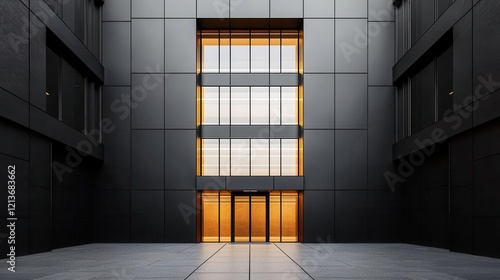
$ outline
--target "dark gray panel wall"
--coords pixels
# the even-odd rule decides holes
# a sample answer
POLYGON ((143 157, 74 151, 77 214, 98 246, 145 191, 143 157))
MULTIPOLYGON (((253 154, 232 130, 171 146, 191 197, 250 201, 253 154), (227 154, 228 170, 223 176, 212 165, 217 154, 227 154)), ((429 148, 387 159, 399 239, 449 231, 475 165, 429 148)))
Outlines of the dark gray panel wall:
POLYGON ((103 55, 103 60, 102 62, 105 69, 105 85, 130 85, 131 54, 130 41, 130 34, 131 26, 130 22, 102 22, 103 45, 102 49, 103 55))
POLYGON ((304 119, 304 127, 307 129, 334 129, 334 74, 304 74, 304 90, 306 93, 304 97, 304 110, 305 114, 304 119))
POLYGON ((195 189, 196 161, 196 130, 165 130, 165 189, 195 189))
POLYGON ((26 38, 26 28, 25 30, 23 19, 30 19, 29 9, 19 1, 9 0, 2 3, 2 16, 0 20, 0 37, 7 39, 0 50, 1 63, 0 70, 0 87, 13 94, 25 100, 28 100, 29 90, 29 42, 26 38))
POLYGON ((303 0, 270 0, 270 18, 303 18, 303 0))
POLYGON ((164 100, 165 96, 164 87, 164 74, 133 74, 132 77, 131 103, 132 111, 132 129, 163 129, 165 116, 164 115, 164 100))
POLYGON ((253 1, 230 1, 230 18, 269 18, 269 4, 271 0, 255 0, 253 1))
POLYGON ((132 191, 131 194, 131 242, 164 242, 164 202, 163 191, 132 191))
POLYGON ((390 184, 386 179, 387 172, 395 172, 395 167, 392 158, 392 146, 395 136, 395 120, 394 116, 395 104, 394 87, 369 87, 368 92, 368 189, 390 190, 390 184))
POLYGON ((337 129, 367 129, 367 106, 368 100, 367 95, 368 91, 367 86, 367 74, 336 74, 335 95, 335 124, 337 129))
POLYGON ((324 189, 334 189, 334 145, 335 147, 334 134, 335 134, 333 130, 306 130, 304 133, 304 163, 305 185, 305 189, 311 190, 324 189))
POLYGON ((165 71, 168 73, 196 73, 196 19, 166 19, 165 22, 165 71))
POLYGON ((130 21, 131 15, 130 8, 131 10, 131 0, 107 0, 103 8, 102 13, 103 21, 130 21))
MULTIPOLYGON (((304 97, 305 145, 304 152, 305 212, 314 211, 308 203, 307 190, 326 189, 335 190, 335 199, 331 201, 335 206, 335 242, 399 241, 400 234, 398 228, 400 219, 399 215, 386 215, 383 205, 398 205, 390 201, 398 201, 399 193, 392 193, 383 175, 387 171, 393 171, 392 154, 392 146, 394 139, 394 91, 392 87, 392 68, 394 61, 394 15, 392 2, 385 0, 336 0, 314 1, 304 0, 304 97), (377 214, 367 215, 368 209, 378 211, 377 214), (366 189, 376 189, 375 198, 366 189), (354 201, 358 201, 356 205, 350 205, 354 201)), ((309 228, 306 213, 305 223, 306 241, 309 228)))
POLYGON ((165 129, 196 129, 196 124, 195 120, 196 114, 196 74, 166 74, 165 79, 165 129))
POLYGON ((353 242, 364 242, 368 239, 367 222, 367 191, 335 191, 335 241, 340 243, 353 242))
MULTIPOLYGON (((104 137, 107 146, 114 146, 105 153, 114 159, 119 157, 119 149, 124 151, 125 158, 120 168, 131 169, 130 175, 119 176, 119 169, 104 163, 97 185, 98 190, 117 189, 145 192, 164 190, 165 198, 162 202, 165 208, 164 242, 190 242, 195 240, 195 210, 194 205, 195 189, 196 91, 196 18, 262 18, 304 18, 304 40, 305 130, 304 134, 305 236, 307 242, 334 242, 334 206, 340 201, 333 198, 337 183, 345 196, 345 203, 338 205, 340 213, 349 213, 351 197, 364 196, 359 206, 365 219, 342 223, 343 234, 363 228, 361 235, 356 238, 361 241, 398 241, 399 235, 380 230, 376 225, 379 221, 391 230, 399 223, 395 217, 384 218, 383 214, 367 216, 367 209, 377 209, 391 199, 383 198, 369 199, 368 186, 391 194, 378 174, 390 166, 389 149, 392 144, 391 123, 391 84, 387 82, 392 67, 392 23, 384 24, 380 34, 367 32, 368 20, 373 27, 376 21, 392 21, 392 17, 382 18, 368 13, 368 9, 379 12, 387 2, 362 0, 350 1, 269 0, 249 1, 222 1, 214 8, 214 1, 153 1, 141 7, 140 1, 132 0, 130 9, 105 10, 105 24, 112 25, 122 35, 114 41, 106 40, 104 48, 111 50, 123 44, 132 46, 123 62, 116 60, 114 54, 108 53, 110 63, 107 70, 120 72, 109 85, 127 85, 125 98, 134 101, 134 89, 142 84, 141 78, 164 76, 164 93, 160 89, 148 90, 154 92, 136 108, 128 109, 119 100, 110 107, 120 95, 118 88, 108 87, 109 96, 104 97, 107 116, 118 122, 123 117, 115 131, 104 137), (371 102, 368 80, 373 85, 387 85, 382 89, 374 89, 372 94, 381 96, 371 102), (151 65, 154 75, 145 74, 143 67, 151 65), (369 51, 375 56, 369 62, 369 51), (156 68, 158 60, 164 61, 160 66, 156 68), (373 177, 378 178, 372 183, 367 182, 373 177), (323 221, 317 221, 319 216, 325 217, 323 221), (164 22, 163 29, 157 22, 164 22), (369 116, 375 118, 370 123, 369 116)), ((125 232, 118 234, 121 240, 129 241, 140 237, 141 233, 132 231, 130 223, 140 223, 134 216, 135 207, 140 207, 140 199, 134 200, 132 192, 132 202, 126 203, 120 213, 113 214, 116 220, 109 228, 115 233, 122 225, 125 232)), ((99 240, 109 240, 110 235, 97 233, 99 240)), ((158 242, 156 234, 147 238, 158 242)), ((102 220, 95 224, 106 229, 102 220)))
MULTIPOLYGON (((132 38, 132 72, 139 73, 164 72, 164 49, 163 45, 164 41, 164 20, 160 19, 133 19, 131 23, 132 27, 131 40, 132 38)), ((163 7, 159 10, 163 12, 163 7)))
POLYGON ((195 0, 170 0, 165 2, 165 17, 168 18, 196 18, 196 5, 197 1, 195 0))
POLYGON ((368 85, 392 85, 392 67, 394 64, 394 22, 368 22, 368 30, 371 30, 368 34, 369 43, 368 50, 368 66, 369 77, 368 85))
MULTIPOLYGON (((171 191, 167 194, 164 190, 195 189, 196 115, 196 1, 170 1, 156 0, 147 2, 130 0, 127 9, 112 1, 104 12, 104 31, 112 38, 103 42, 106 69, 109 73, 103 95, 103 117, 109 121, 114 129, 104 135, 105 161, 99 171, 96 183, 96 213, 105 213, 95 220, 95 240, 106 242, 196 242, 195 214, 192 223, 188 225, 178 207, 181 202, 192 205, 195 192, 171 191), (104 204, 106 198, 109 205, 104 204)), ((214 9, 212 1, 209 9, 214 9)))
MULTIPOLYGON (((367 21, 366 19, 337 19, 335 22, 335 68, 336 72, 361 73, 366 73, 367 71, 368 48, 367 21)), ((366 6, 365 8, 365 15, 366 13, 366 6)))
POLYGON ((334 54, 332 46, 334 45, 334 19, 304 19, 304 69, 305 73, 334 73, 334 54))
POLYGON ((337 130, 335 133, 335 189, 366 189, 367 185, 367 155, 368 151, 367 138, 367 130, 337 130))
MULTIPOLYGON (((8 0, 1 3, 0 35, 4 40, 0 49, 0 95, 1 101, 0 136, 0 164, 3 170, 7 170, 7 165, 16 165, 16 173, 16 252, 17 256, 44 252, 60 247, 71 246, 93 242, 93 177, 96 172, 92 167, 100 164, 89 157, 82 159, 78 153, 69 155, 72 148, 59 143, 52 138, 78 140, 86 139, 82 134, 61 124, 44 112, 45 108, 46 74, 46 36, 49 29, 59 35, 72 35, 62 39, 85 64, 91 60, 92 69, 102 69, 83 43, 76 38, 65 22, 55 15, 43 1, 28 1, 8 0), (63 164, 65 169, 57 169, 58 163, 63 164), (61 181, 56 175, 64 171, 61 181), (38 113, 33 119, 33 112, 38 113), (40 122, 44 125, 36 127, 40 122)), ((1 219, 7 219, 7 191, 0 199, 2 210, 1 219)), ((0 244, 0 253, 6 256, 8 244, 3 235, 0 244)), ((94 72, 98 76, 102 73, 94 72)))
MULTIPOLYGON (((451 7, 424 35, 427 39, 426 45, 432 46, 445 31, 439 25, 453 25, 453 98, 456 105, 454 109, 458 110, 473 98, 484 98, 474 105, 473 115, 462 115, 458 117, 463 124, 457 128, 462 131, 435 149, 432 155, 425 157, 423 162, 401 186, 402 197, 401 206, 403 218, 402 229, 402 237, 404 242, 447 248, 453 251, 496 257, 500 256, 500 242, 492 236, 498 233, 500 212, 494 201, 499 199, 498 188, 492 187, 499 184, 498 172, 499 162, 498 157, 499 121, 495 109, 497 102, 495 95, 487 95, 498 90, 497 79, 499 69, 493 67, 494 61, 498 60, 498 53, 493 51, 499 47, 498 35, 498 17, 494 16, 500 7, 497 1, 456 1, 451 7), (452 22, 449 11, 453 9, 461 16, 452 22)), ((430 131, 418 132, 419 139, 428 138, 430 131)), ((416 43, 413 51, 426 51, 416 43)), ((403 45, 400 39, 397 45, 403 45)), ((448 130, 452 133, 458 129, 448 130)), ((416 139, 408 138, 408 142, 416 139)), ((439 128, 440 124, 433 126, 439 128)))
POLYGON ((165 191, 165 242, 169 243, 180 242, 196 242, 196 215, 198 214, 196 208, 196 191, 165 191))
POLYGON ((164 189, 164 135, 163 130, 132 130, 131 135, 131 187, 133 189, 164 189))
POLYGON ((128 102, 130 99, 130 87, 104 87, 102 101, 102 115, 103 119, 110 123, 108 132, 103 134, 103 143, 105 147, 104 154, 105 161, 102 164, 96 179, 98 189, 130 189, 131 177, 130 173, 131 167, 131 133, 130 129, 131 121, 131 109, 128 102))
POLYGON ((334 213, 335 209, 333 204, 334 198, 334 191, 312 191, 306 190, 304 193, 304 242, 309 242, 313 243, 317 242, 322 243, 329 242, 329 243, 334 241, 334 213))
POLYGON ((477 91, 478 87, 482 87, 482 92, 486 93, 490 93, 499 89, 500 87, 497 83, 488 83, 489 86, 485 85, 484 80, 491 76, 494 81, 498 81, 500 76, 500 72, 495 61, 500 60, 500 55, 497 50, 500 44, 499 33, 500 19, 496 15, 499 9, 499 2, 492 0, 483 0, 476 5, 473 10, 473 64, 474 90, 477 91))

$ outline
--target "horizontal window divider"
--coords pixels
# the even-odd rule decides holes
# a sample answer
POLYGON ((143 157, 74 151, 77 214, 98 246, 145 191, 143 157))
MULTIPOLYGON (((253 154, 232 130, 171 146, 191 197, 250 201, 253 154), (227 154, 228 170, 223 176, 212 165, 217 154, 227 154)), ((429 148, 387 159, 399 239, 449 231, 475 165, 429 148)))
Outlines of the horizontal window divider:
POLYGON ((297 73, 201 73, 198 80, 201 86, 208 87, 260 87, 258 86, 267 87, 277 87, 281 86, 286 87, 295 87, 300 85, 302 81, 302 75, 297 73))
POLYGON ((196 189, 199 190, 267 190, 269 191, 274 190, 304 190, 304 177, 300 176, 200 176, 196 178, 196 189))
POLYGON ((200 137, 203 139, 297 139, 301 137, 303 131, 300 125, 202 125, 200 128, 200 137))

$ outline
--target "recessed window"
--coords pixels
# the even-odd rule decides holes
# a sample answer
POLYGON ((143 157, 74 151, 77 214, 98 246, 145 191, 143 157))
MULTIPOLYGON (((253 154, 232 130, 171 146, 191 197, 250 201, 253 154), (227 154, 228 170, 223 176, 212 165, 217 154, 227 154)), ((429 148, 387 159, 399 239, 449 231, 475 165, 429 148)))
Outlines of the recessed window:
POLYGON ((276 31, 255 30, 211 31, 207 30, 202 32, 201 36, 202 56, 202 73, 298 73, 299 63, 298 55, 299 51, 299 34, 297 30, 274 30, 276 31))
POLYGON ((63 45, 54 34, 47 32, 46 65, 46 87, 45 92, 41 92, 45 97, 45 112, 78 131, 98 141, 101 141, 100 123, 101 121, 101 86, 89 72, 87 72, 85 66, 67 49, 63 45))
POLYGON ((202 176, 298 176, 298 147, 299 143, 298 139, 202 139, 202 176))
POLYGON ((299 125, 299 120, 298 87, 202 87, 202 125, 288 125, 299 125))
MULTIPOLYGON (((230 82, 220 86, 212 85, 199 87, 199 124, 205 126, 262 126, 263 133, 256 136, 248 136, 249 139, 202 139, 198 140, 199 162, 198 176, 297 176, 301 173, 299 169, 299 146, 302 142, 297 139, 271 139, 265 136, 282 126, 300 126, 300 86, 233 86, 230 82)), ((243 74, 258 77, 265 73, 280 75, 287 73, 299 74, 299 30, 204 30, 199 33, 201 52, 200 62, 202 74, 222 74, 229 73, 238 75, 243 74)))

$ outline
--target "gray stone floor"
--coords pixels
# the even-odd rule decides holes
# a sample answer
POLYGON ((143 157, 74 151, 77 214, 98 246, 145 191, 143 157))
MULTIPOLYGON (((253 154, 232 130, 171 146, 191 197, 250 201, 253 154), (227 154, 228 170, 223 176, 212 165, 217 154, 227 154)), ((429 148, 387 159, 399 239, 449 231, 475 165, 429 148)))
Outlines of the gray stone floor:
POLYGON ((273 279, 433 279, 500 279, 500 260, 463 254, 451 253, 445 250, 402 244, 302 244, 298 243, 205 244, 94 244, 55 250, 51 252, 17 258, 16 273, 7 272, 6 259, 1 260, 0 271, 0 279, 172 279, 212 279, 221 280, 256 279, 260 280, 273 279))

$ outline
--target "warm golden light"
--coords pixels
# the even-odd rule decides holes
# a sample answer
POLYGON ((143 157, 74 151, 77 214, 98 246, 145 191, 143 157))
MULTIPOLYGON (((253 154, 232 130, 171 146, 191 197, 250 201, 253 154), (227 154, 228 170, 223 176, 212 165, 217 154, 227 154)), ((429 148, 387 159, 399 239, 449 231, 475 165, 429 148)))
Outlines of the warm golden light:
POLYGON ((299 242, 299 193, 294 191, 275 191, 268 193, 249 194, 237 193, 231 197, 231 193, 226 191, 206 191, 201 193, 202 201, 202 217, 201 226, 202 242, 229 242, 233 239, 236 242, 299 242), (231 219, 231 206, 234 206, 234 220, 231 219))

